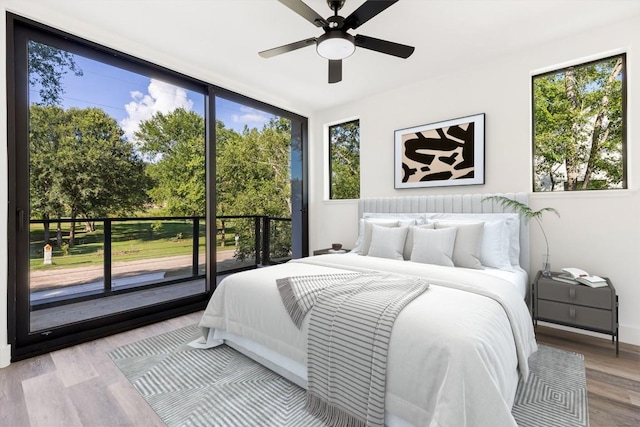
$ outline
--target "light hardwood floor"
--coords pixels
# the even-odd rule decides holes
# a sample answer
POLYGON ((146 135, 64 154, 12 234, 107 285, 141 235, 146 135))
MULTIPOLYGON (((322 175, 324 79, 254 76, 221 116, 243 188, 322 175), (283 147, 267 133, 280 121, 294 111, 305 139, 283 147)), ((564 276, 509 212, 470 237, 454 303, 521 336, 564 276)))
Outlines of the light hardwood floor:
MULTIPOLYGON (((164 426, 162 422, 112 362, 107 353, 111 349, 171 330, 196 323, 202 314, 198 312, 18 362, 0 370, 0 426, 7 427, 30 426, 164 426)), ((640 347, 621 344, 619 358, 615 358, 615 350, 610 340, 537 326, 538 343, 584 354, 586 367, 591 427, 640 426, 640 347)))

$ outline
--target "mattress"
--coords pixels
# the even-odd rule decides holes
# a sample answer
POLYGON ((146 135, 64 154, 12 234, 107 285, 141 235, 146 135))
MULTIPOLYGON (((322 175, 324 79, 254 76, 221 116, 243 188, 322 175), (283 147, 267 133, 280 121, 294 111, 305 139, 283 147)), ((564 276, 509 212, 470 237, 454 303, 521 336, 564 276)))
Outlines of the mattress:
POLYGON ((519 293, 524 300, 527 296, 529 291, 528 276, 526 272, 522 268, 518 267, 514 267, 513 270, 502 270, 491 268, 486 268, 481 272, 484 274, 491 275, 502 279, 512 284, 519 293))

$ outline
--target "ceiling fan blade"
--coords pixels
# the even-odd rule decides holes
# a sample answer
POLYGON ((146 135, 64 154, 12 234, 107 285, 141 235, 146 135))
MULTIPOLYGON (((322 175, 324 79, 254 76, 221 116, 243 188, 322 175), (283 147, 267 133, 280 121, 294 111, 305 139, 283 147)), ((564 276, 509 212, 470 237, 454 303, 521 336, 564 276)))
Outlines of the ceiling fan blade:
POLYGON ((401 44, 361 35, 355 35, 355 45, 367 49, 406 59, 414 52, 415 48, 411 46, 401 44))
POLYGON ((352 13, 344 20, 343 28, 348 29, 355 29, 374 17, 398 1, 399 0, 368 0, 352 13))
POLYGON ((301 0, 278 0, 278 1, 310 22, 318 27, 323 27, 329 25, 327 21, 301 0))
POLYGON ((270 58, 274 56, 289 52, 308 46, 316 44, 316 37, 307 39, 285 45, 278 47, 266 50, 259 52, 259 55, 264 58, 270 58))
POLYGON ((329 74, 328 83, 339 83, 342 79, 342 60, 329 60, 329 74))

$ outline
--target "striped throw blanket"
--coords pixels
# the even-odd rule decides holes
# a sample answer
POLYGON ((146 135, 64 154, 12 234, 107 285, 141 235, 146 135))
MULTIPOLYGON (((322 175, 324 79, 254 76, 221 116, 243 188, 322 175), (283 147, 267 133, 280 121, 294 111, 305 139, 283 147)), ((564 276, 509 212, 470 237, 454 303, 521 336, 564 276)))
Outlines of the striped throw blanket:
POLYGON ((370 273, 352 273, 316 276, 300 276, 278 279, 278 288, 286 308, 295 324, 300 327, 305 314, 312 309, 307 342, 308 367, 307 410, 332 426, 383 426, 387 355, 392 326, 397 316, 404 307, 428 288, 426 281, 416 277, 407 277, 395 274, 374 272, 370 273))

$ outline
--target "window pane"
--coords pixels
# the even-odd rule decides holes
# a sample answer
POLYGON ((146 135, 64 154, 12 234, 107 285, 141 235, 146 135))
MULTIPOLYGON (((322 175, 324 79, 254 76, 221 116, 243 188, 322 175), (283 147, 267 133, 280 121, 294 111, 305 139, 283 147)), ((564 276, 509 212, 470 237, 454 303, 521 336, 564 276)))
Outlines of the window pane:
POLYGON ((625 54, 614 57, 570 67, 534 77, 532 87, 533 93, 534 191, 566 191, 626 188, 625 93, 626 87, 625 54))
POLYGON ((360 168, 359 145, 359 120, 329 126, 330 199, 358 199, 360 196, 360 168))
POLYGON ((217 96, 216 101, 216 199, 217 203, 216 210, 218 236, 216 244, 217 266, 218 273, 274 262, 290 260, 292 255, 292 234, 291 229, 292 207, 292 149, 292 137, 291 120, 247 105, 217 96))
POLYGON ((32 331, 59 326, 206 292, 203 269, 205 252, 200 244, 206 205, 206 186, 204 95, 169 83, 42 42, 30 40, 28 44, 29 106, 29 144, 30 250, 29 277, 32 331), (149 299, 129 298, 130 304, 108 299, 117 293, 161 284, 166 286, 149 299), (102 307, 88 312, 82 303, 89 298, 101 298, 102 307))

